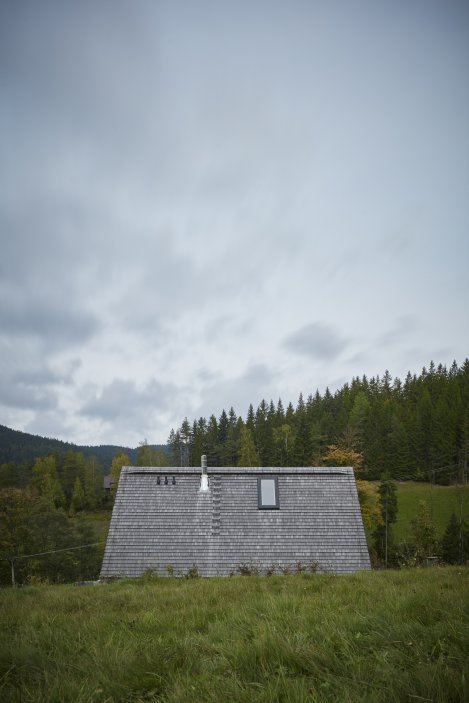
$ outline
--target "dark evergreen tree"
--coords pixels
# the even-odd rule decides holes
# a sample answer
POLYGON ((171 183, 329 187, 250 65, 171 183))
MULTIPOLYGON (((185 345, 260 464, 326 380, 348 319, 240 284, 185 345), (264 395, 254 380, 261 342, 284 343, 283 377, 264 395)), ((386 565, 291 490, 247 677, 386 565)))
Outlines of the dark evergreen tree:
POLYGON ((434 556, 435 549, 437 544, 435 527, 433 519, 428 503, 426 501, 420 500, 416 516, 411 522, 413 535, 413 540, 415 552, 415 557, 418 563, 422 563, 426 558, 434 556))
POLYGON ((84 470, 85 464, 83 454, 73 451, 67 451, 64 456, 60 476, 62 488, 67 500, 70 501, 73 493, 75 483, 77 476, 82 482, 84 475, 84 470))
POLYGON ((191 438, 192 430, 191 426, 186 416, 183 421, 180 428, 179 432, 181 444, 180 454, 181 456, 181 466, 190 466, 191 464, 190 450, 192 437, 191 438))
POLYGON ((276 415, 277 426, 280 426, 284 421, 285 417, 285 413, 282 401, 279 397, 279 399, 277 404, 276 415))
POLYGON ((201 416, 198 421, 194 421, 191 434, 190 459, 190 466, 201 466, 201 457, 204 453, 206 426, 206 420, 201 416))
POLYGON ((309 466, 312 460, 311 439, 310 429, 308 423, 305 410, 297 414, 295 432, 295 440, 293 452, 293 464, 296 466, 309 466))
POLYGON ((228 465, 228 447, 227 447, 229 427, 229 422, 228 417, 224 409, 223 409, 218 422, 218 428, 216 452, 217 459, 220 466, 228 465))
POLYGON ((255 429, 255 418, 254 409, 252 404, 250 404, 248 410, 246 421, 245 423, 247 428, 249 429, 252 435, 254 435, 255 429))
POLYGON ((240 439, 240 434, 241 428, 236 414, 232 406, 228 414, 228 426, 225 455, 226 459, 224 463, 228 466, 236 466, 238 462, 240 439))
POLYGON ((209 466, 220 466, 221 462, 221 459, 218 452, 219 447, 218 440, 218 425, 216 417, 212 414, 209 419, 206 433, 205 452, 209 466))
POLYGON ((468 528, 464 521, 459 521, 453 511, 441 541, 441 555, 444 561, 448 564, 457 564, 464 563, 469 557, 469 551, 468 528))
POLYGON ((257 409, 255 416, 255 429, 254 438, 258 455, 260 459, 260 465, 265 466, 271 465, 273 460, 273 429, 269 419, 268 405, 263 398, 257 409))
POLYGON ((181 441, 179 431, 174 432, 174 429, 171 429, 170 434, 168 440, 169 453, 170 461, 170 466, 176 467, 181 465, 181 441))
POLYGON ((356 437, 356 445, 354 449, 364 452, 365 447, 366 433, 367 426, 369 422, 370 410, 370 404, 364 391, 360 390, 355 397, 349 418, 349 423, 356 437))

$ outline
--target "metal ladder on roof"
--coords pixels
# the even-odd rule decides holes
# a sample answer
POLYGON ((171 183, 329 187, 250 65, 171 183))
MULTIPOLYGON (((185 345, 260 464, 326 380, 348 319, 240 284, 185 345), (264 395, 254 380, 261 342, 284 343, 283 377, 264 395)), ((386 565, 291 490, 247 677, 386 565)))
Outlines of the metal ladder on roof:
POLYGON ((221 475, 211 477, 210 484, 212 495, 212 512, 211 535, 219 535, 221 527, 221 475))

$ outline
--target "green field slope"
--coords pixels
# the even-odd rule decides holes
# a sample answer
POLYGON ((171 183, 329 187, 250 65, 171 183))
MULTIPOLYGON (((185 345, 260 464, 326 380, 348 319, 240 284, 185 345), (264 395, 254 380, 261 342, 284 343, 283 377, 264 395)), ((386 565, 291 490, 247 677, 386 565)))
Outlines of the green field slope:
POLYGON ((441 538, 453 511, 459 519, 461 512, 465 520, 469 523, 469 485, 463 486, 439 486, 426 483, 409 482, 398 482, 397 496, 398 500, 398 513, 395 533, 397 541, 407 540, 412 530, 411 523, 417 512, 419 501, 423 500, 428 503, 434 522, 437 536, 441 538))
POLYGON ((0 701, 55 703, 104 703, 158 701, 167 703, 234 702, 379 702, 426 701, 458 703, 469 698, 467 653, 469 649, 469 569, 453 567, 389 572, 363 572, 352 576, 306 575, 199 580, 144 579, 83 588, 70 586, 34 587, 0 590, 0 701))

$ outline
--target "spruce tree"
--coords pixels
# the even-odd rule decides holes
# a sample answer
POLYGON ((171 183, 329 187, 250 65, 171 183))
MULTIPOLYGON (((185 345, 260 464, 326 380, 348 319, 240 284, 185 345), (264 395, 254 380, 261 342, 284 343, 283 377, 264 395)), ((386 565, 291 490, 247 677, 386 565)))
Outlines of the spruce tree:
POLYGON ((295 440, 293 454, 293 464, 300 467, 311 465, 311 443, 310 428, 309 428, 305 412, 302 412, 298 415, 295 430, 295 440))
POLYGON ((71 499, 73 492, 76 479, 78 477, 82 480, 84 472, 84 458, 82 454, 71 450, 65 453, 62 466, 62 485, 63 491, 67 499, 71 499))
POLYGON ((195 419, 192 426, 190 452, 190 465, 199 467, 201 464, 201 457, 204 453, 205 437, 205 420, 201 417, 197 422, 195 419))
POLYGON ((229 425, 228 417, 226 411, 223 409, 218 422, 218 427, 216 451, 216 455, 220 466, 225 466, 229 463, 227 460, 227 445, 229 425))
POLYGON ((411 522, 416 553, 417 560, 421 562, 427 557, 433 556, 437 543, 434 522, 427 502, 420 500, 418 508, 417 515, 411 522))
POLYGON ((284 421, 285 417, 285 412, 283 407, 283 403, 280 397, 277 404, 276 415, 277 426, 281 425, 284 421))
POLYGON ((220 466, 221 462, 218 450, 219 447, 218 442, 218 425, 216 417, 212 414, 209 419, 207 426, 205 452, 206 453, 209 466, 220 466))
POLYGON ((226 460, 226 465, 231 466, 235 466, 237 465, 239 450, 240 428, 237 416, 232 406, 228 414, 228 428, 225 452, 226 460))
POLYGON ((255 416, 255 442, 260 460, 261 466, 267 466, 272 464, 273 444, 273 429, 269 421, 269 416, 268 407, 266 401, 262 400, 257 409, 255 416))
POLYGON ((169 447, 170 457, 170 466, 175 467, 181 465, 181 453, 180 449, 181 441, 179 431, 174 431, 174 429, 171 429, 167 443, 169 447))
POLYGON ((463 562, 463 549, 464 545, 462 539, 465 526, 463 522, 462 526, 453 511, 441 541, 441 554, 444 561, 448 564, 457 564, 463 562))

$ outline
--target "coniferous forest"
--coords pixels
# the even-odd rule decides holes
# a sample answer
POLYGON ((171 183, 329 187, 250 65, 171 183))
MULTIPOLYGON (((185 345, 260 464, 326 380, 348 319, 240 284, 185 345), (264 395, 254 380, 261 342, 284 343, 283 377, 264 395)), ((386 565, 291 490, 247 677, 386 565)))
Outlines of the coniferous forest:
POLYGON ((459 366, 454 361, 449 369, 440 363, 437 367, 432 361, 419 375, 408 373, 405 379, 393 378, 387 370, 381 377, 357 377, 333 393, 326 389, 322 395, 318 390, 306 397, 301 393, 295 408, 290 402, 285 408, 280 398, 277 402, 262 400, 256 409, 250 404, 246 419, 238 416, 233 408, 223 410, 218 418, 213 415, 190 422, 186 417, 180 427, 170 432, 169 441, 171 465, 200 465, 201 454, 207 454, 209 465, 302 466, 327 464, 341 449, 346 457, 352 452, 360 457, 363 478, 373 480, 385 473, 396 479, 430 480, 442 484, 465 479, 469 454, 469 359, 459 366))

